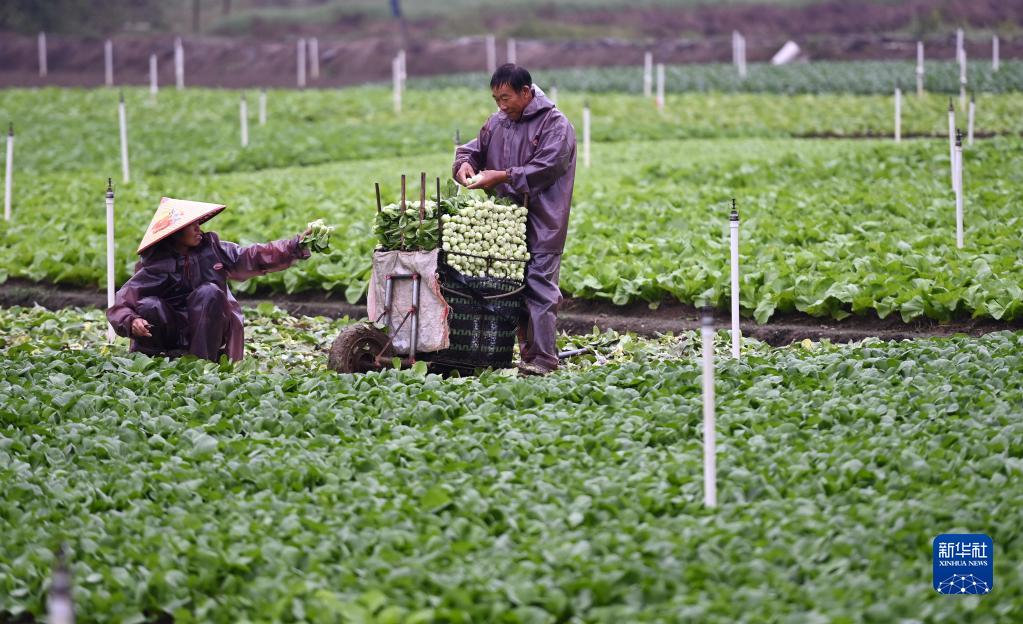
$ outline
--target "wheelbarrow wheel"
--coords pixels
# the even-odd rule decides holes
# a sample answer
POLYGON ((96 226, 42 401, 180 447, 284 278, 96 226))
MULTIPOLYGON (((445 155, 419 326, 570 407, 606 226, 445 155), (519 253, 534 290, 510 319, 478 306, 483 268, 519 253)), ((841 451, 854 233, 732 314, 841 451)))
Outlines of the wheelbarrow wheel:
POLYGON ((384 359, 390 359, 392 352, 387 336, 384 332, 372 326, 364 324, 358 324, 346 328, 341 331, 333 343, 329 353, 328 362, 328 367, 339 373, 363 373, 382 369, 376 361, 377 355, 382 355, 384 359))

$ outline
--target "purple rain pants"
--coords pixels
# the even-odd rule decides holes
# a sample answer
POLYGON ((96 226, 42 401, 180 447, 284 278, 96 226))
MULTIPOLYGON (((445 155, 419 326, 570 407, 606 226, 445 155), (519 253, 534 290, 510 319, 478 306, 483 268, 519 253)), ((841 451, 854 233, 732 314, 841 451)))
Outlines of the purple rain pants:
POLYGON ((169 354, 175 351, 185 351, 197 357, 217 362, 220 355, 225 352, 224 346, 228 325, 228 304, 225 291, 215 284, 208 282, 197 287, 182 300, 175 301, 153 296, 141 298, 138 305, 138 314, 149 323, 152 337, 133 337, 133 349, 149 355, 169 354))
POLYGON ((562 300, 559 284, 561 253, 533 253, 526 267, 524 295, 526 310, 518 331, 520 346, 520 357, 523 362, 533 362, 552 370, 558 368, 559 362, 556 344, 556 331, 557 312, 562 300))

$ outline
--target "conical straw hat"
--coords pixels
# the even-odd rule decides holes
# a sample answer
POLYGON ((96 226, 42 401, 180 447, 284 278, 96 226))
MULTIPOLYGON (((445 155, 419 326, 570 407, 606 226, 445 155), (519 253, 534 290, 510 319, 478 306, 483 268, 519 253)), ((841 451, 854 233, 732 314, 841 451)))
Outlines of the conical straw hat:
POLYGON ((195 222, 205 222, 227 207, 223 205, 163 197, 138 248, 137 253, 141 253, 152 246, 195 222))

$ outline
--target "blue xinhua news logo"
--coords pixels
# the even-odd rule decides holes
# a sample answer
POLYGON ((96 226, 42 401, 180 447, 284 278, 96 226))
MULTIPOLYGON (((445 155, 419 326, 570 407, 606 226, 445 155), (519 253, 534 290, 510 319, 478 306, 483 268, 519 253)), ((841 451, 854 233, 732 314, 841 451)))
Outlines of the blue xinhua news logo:
POLYGON ((933 586, 940 594, 955 595, 986 594, 992 591, 994 580, 994 547, 992 539, 984 534, 940 534, 933 541, 933 586))

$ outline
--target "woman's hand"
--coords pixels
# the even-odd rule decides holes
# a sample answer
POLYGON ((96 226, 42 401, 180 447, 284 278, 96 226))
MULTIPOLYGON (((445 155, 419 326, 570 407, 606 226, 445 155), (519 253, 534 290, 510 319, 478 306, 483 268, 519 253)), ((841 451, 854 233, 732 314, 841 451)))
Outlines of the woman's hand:
POLYGON ((131 333, 136 337, 152 337, 150 330, 151 326, 148 321, 140 317, 133 319, 131 326, 131 333))

